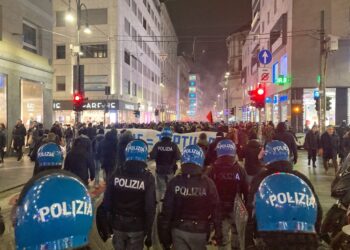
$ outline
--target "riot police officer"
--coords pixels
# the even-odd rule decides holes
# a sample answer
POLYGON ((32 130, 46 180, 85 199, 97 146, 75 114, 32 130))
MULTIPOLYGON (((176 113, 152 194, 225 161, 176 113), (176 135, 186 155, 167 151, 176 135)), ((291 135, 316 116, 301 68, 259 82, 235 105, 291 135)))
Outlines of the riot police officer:
POLYGON ((60 169, 62 168, 63 158, 63 154, 61 148, 56 143, 50 142, 41 146, 38 150, 37 154, 36 163, 34 169, 33 175, 35 175, 43 171, 53 169, 60 169))
POLYGON ((239 242, 233 213, 235 198, 237 194, 246 201, 248 193, 248 187, 245 170, 239 165, 237 158, 236 147, 232 140, 228 139, 220 140, 216 147, 216 152, 217 158, 212 168, 209 169, 208 175, 215 183, 220 199, 220 207, 222 218, 222 244, 218 249, 227 249, 228 245, 230 242, 230 230, 231 232, 231 249, 239 249, 239 242))
POLYGON ((160 241, 166 249, 172 244, 176 250, 196 249, 201 250, 206 248, 209 230, 210 217, 215 227, 216 241, 221 242, 221 224, 219 200, 218 194, 215 185, 212 180, 202 173, 204 161, 204 154, 201 148, 196 145, 190 145, 184 149, 181 162, 181 169, 182 173, 173 178, 169 183, 166 192, 163 203, 162 212, 158 219, 158 232, 160 241))
POLYGON ((38 174, 30 179, 21 192, 15 211, 15 220, 14 224, 16 249, 55 249, 59 250, 68 249, 82 249, 87 246, 90 233, 93 221, 93 207, 91 197, 83 183, 74 175, 63 170, 49 170, 38 174))
POLYGON ((109 215, 114 235, 113 240, 114 249, 143 249, 144 244, 149 248, 152 244, 152 228, 156 210, 155 179, 149 170, 147 170, 147 163, 148 151, 147 144, 141 140, 132 140, 127 146, 125 151, 126 161, 124 165, 113 173, 106 188, 102 205, 109 215))
POLYGON ((172 131, 169 127, 165 127, 161 132, 161 140, 155 144, 150 154, 150 159, 155 159, 156 163, 156 172, 157 194, 157 200, 159 201, 163 198, 166 188, 167 183, 174 175, 177 169, 176 162, 180 160, 181 154, 178 147, 172 140, 172 135, 173 135, 172 131))
POLYGON ((246 237, 248 250, 257 248, 262 249, 317 249, 318 241, 317 236, 322 218, 322 210, 317 196, 311 183, 306 176, 295 170, 289 160, 289 147, 283 142, 274 140, 266 144, 260 155, 267 169, 259 174, 253 179, 248 197, 248 209, 250 217, 248 224, 246 237), (253 239, 253 233, 255 238, 261 239, 262 244, 254 246, 253 239))

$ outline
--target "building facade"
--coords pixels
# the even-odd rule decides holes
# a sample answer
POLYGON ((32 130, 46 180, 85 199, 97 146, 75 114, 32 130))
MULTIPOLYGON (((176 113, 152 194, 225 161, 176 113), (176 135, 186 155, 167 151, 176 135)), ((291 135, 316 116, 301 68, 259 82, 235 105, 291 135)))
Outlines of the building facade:
POLYGON ((28 0, 5 0, 0 3, 0 94, 0 123, 4 123, 8 130, 10 144, 11 140, 10 131, 19 117, 28 129, 30 125, 33 121, 44 123, 45 128, 51 126, 52 122, 52 111, 51 107, 52 101, 52 87, 53 69, 51 64, 52 60, 52 25, 53 21, 52 16, 52 5, 51 1, 28 0))
POLYGON ((302 131, 305 125, 311 126, 319 121, 315 107, 314 92, 318 87, 318 81, 320 73, 320 41, 321 11, 324 10, 325 16, 325 35, 330 41, 335 36, 339 46, 335 51, 329 43, 326 47, 328 52, 326 78, 326 95, 331 101, 331 107, 326 113, 326 124, 337 124, 341 121, 348 119, 350 110, 348 103, 349 70, 347 66, 349 62, 345 57, 350 55, 347 48, 349 40, 349 16, 348 11, 350 7, 349 1, 343 0, 324 0, 320 1, 314 0, 307 1, 307 9, 305 1, 290 1, 276 0, 270 1, 252 0, 253 18, 250 31, 244 44, 242 58, 243 66, 242 81, 244 88, 243 94, 244 100, 244 106, 242 110, 243 120, 266 121, 272 121, 276 123, 287 120, 296 131, 302 131), (258 110, 252 107, 248 91, 256 88, 261 82, 259 78, 259 69, 264 67, 271 71, 271 81, 264 84, 266 91, 266 103, 265 108, 261 109, 260 116, 258 110), (272 62, 265 66, 258 61, 258 52, 263 49, 269 49, 272 54, 272 62), (300 105, 301 109, 292 109, 293 105, 300 105))
MULTIPOLYGON (((156 120, 155 110, 161 103, 161 54, 162 42, 159 38, 162 34, 162 20, 161 15, 163 10, 159 1, 145 0, 141 1, 133 0, 120 0, 116 1, 106 0, 99 1, 85 0, 83 2, 88 8, 86 16, 86 10, 82 11, 82 24, 87 23, 92 30, 91 34, 80 33, 79 39, 81 56, 80 57, 80 64, 84 65, 84 87, 85 95, 88 99, 82 117, 83 121, 112 123, 121 122, 148 122, 156 120), (110 87, 110 95, 106 96, 105 89, 106 85, 110 87), (140 110, 140 117, 135 117, 134 110, 140 110), (109 108, 106 114, 104 107, 106 103, 109 108)), ((76 56, 72 55, 72 48, 78 44, 77 28, 76 22, 68 23, 64 17, 69 5, 64 1, 54 1, 54 15, 56 21, 54 27, 54 66, 55 70, 54 85, 54 109, 55 119, 64 122, 74 122, 74 114, 72 110, 73 80, 73 67, 76 63, 76 56)))
MULTIPOLYGON (((228 51, 228 71, 230 74, 227 81, 227 87, 224 81, 222 85, 228 92, 228 101, 227 99, 228 108, 230 111, 230 121, 241 121, 242 117, 242 108, 243 104, 242 99, 243 94, 241 78, 242 68, 242 48, 250 29, 250 25, 245 25, 240 28, 231 34, 226 40, 226 44, 228 51), (231 109, 235 110, 233 114, 231 114, 231 109)), ((227 94, 224 92, 223 96, 227 94)))
POLYGON ((177 113, 178 115, 177 120, 187 120, 188 118, 187 113, 189 105, 188 93, 189 93, 188 83, 190 70, 189 64, 183 56, 179 56, 177 57, 178 61, 178 87, 177 91, 178 91, 177 105, 178 105, 177 109, 177 113))

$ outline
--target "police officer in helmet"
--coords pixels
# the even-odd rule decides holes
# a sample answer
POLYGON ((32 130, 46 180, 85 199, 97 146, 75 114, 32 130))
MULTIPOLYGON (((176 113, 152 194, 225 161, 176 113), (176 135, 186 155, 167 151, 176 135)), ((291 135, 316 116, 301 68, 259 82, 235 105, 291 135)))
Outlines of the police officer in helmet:
POLYGON ((215 183, 220 199, 220 207, 222 218, 222 244, 218 249, 227 249, 230 242, 230 230, 231 232, 231 249, 239 249, 239 241, 237 235, 237 231, 234 219, 233 211, 236 194, 240 195, 241 198, 246 201, 248 193, 248 187, 245 170, 240 166, 237 160, 236 145, 229 139, 225 139, 218 142, 216 149, 217 158, 213 165, 213 167, 209 169, 208 175, 215 183))
POLYGON ((221 242, 221 224, 219 200, 218 194, 215 185, 212 180, 202 173, 204 161, 204 154, 201 148, 196 145, 190 145, 184 149, 181 162, 181 173, 172 179, 168 184, 163 203, 162 212, 158 219, 158 232, 160 241, 167 250, 172 243, 175 250, 199 250, 206 249, 208 234, 210 232, 209 225, 210 219, 214 223, 216 241, 221 242))
POLYGON ((317 234, 320 228, 322 217, 322 210, 317 196, 311 183, 306 176, 295 170, 289 160, 289 147, 283 142, 274 140, 266 144, 259 156, 265 165, 266 169, 259 174, 253 179, 248 197, 248 204, 249 220, 246 235, 246 244, 248 249, 299 249, 317 249, 318 243, 318 238, 317 234), (261 244, 254 245, 253 236, 257 239, 260 239, 261 244))
POLYGON ((169 127, 164 127, 161 133, 161 140, 155 144, 150 154, 150 159, 155 159, 156 163, 156 171, 157 193, 157 200, 159 201, 163 198, 166 188, 167 183, 173 177, 175 172, 177 168, 176 163, 180 159, 181 155, 180 151, 178 147, 172 140, 173 132, 169 127))
POLYGON ((141 140, 132 140, 127 146, 125 151, 126 161, 124 165, 113 173, 106 188, 102 205, 109 215, 109 220, 113 229, 113 244, 115 249, 143 249, 144 244, 150 248, 152 244, 152 228, 156 210, 155 179, 149 170, 147 170, 147 162, 148 151, 147 144, 141 140))
POLYGON ((93 218, 93 206, 91 198, 86 187, 75 175, 63 170, 48 170, 40 173, 35 176, 26 184, 22 190, 15 208, 15 218, 14 225, 16 249, 53 249, 57 250, 70 249, 88 249, 88 240, 92 228, 93 218))
POLYGON ((41 146, 38 150, 37 154, 36 163, 34 169, 33 175, 35 175, 43 171, 53 169, 60 169, 62 168, 63 158, 63 154, 61 148, 56 143, 50 142, 41 146))

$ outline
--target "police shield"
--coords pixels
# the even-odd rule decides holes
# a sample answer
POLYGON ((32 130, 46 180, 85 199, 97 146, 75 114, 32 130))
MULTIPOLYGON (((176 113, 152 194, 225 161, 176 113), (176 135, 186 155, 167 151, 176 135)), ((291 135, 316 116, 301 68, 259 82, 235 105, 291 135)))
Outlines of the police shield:
POLYGON ((240 196, 237 194, 235 198, 234 207, 233 214, 234 212, 234 218, 236 225, 237 232, 239 241, 240 249, 243 250, 245 249, 245 234, 248 218, 248 212, 240 196))
POLYGON ((105 242, 111 237, 112 233, 112 229, 109 222, 107 210, 106 212, 105 208, 101 205, 97 208, 96 213, 96 224, 97 230, 101 239, 105 242))

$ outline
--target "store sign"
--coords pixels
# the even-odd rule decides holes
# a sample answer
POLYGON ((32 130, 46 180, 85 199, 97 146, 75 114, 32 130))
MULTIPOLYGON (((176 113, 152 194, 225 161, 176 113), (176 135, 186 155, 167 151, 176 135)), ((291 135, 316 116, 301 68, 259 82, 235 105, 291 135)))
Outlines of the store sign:
POLYGON ((288 101, 288 95, 283 95, 279 97, 279 102, 284 102, 288 101))
POLYGON ((137 104, 129 103, 130 102, 119 101, 119 110, 136 110, 138 109, 137 104))
MULTIPOLYGON (((89 110, 104 110, 105 101, 101 100, 88 100, 84 106, 84 109, 89 110)), ((72 101, 62 100, 63 101, 54 100, 53 103, 53 110, 72 110, 73 108, 73 103, 72 101)), ((108 100, 107 103, 107 107, 110 109, 118 109, 118 100, 108 100)))

